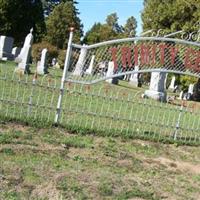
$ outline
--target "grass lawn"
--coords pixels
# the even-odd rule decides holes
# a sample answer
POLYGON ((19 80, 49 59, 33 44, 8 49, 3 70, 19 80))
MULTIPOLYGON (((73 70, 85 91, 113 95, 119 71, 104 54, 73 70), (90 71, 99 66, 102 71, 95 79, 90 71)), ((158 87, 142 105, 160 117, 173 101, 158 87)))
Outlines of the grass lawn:
POLYGON ((126 200, 124 199, 157 200, 163 199, 170 200, 186 200, 184 199, 197 200, 200 196, 200 147, 182 146, 174 144, 168 144, 121 138, 106 137, 76 134, 69 134, 64 129, 58 128, 35 128, 14 123, 1 122, 0 127, 0 199, 7 200, 34 199, 32 200, 80 199, 115 199, 126 200))
MULTIPOLYGON (((182 142, 188 143, 198 143, 200 138, 200 114, 199 103, 192 102, 188 102, 181 107, 182 102, 178 100, 174 101, 173 104, 159 102, 154 100, 140 98, 146 87, 140 88, 131 87, 126 81, 120 81, 119 85, 111 85, 105 82, 101 82, 93 85, 83 85, 72 83, 66 83, 63 97, 61 117, 59 122, 61 126, 72 132, 90 133, 94 134, 112 136, 121 136, 131 138, 148 138, 159 141, 173 141, 174 137, 182 142)), ((28 76, 14 73, 15 66, 13 62, 0 63, 0 112, 0 117, 3 119, 19 121, 42 127, 48 125, 52 125, 54 121, 59 93, 60 81, 63 70, 57 69, 49 69, 49 74, 45 76, 38 76, 36 82, 33 82, 34 78, 34 72, 28 76)), ((31 72, 36 71, 32 65, 31 72)))

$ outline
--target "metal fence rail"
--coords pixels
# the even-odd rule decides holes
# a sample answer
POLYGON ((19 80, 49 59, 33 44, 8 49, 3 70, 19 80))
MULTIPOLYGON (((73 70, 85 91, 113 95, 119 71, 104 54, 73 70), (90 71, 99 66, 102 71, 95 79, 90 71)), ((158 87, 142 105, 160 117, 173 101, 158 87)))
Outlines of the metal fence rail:
POLYGON ((9 65, 2 63, 0 65, 0 110, 1 116, 11 119, 21 120, 22 121, 26 121, 30 120, 32 121, 52 123, 55 116, 56 104, 59 91, 59 83, 56 79, 46 76, 42 77, 38 77, 34 74, 28 75, 23 75, 22 72, 15 72, 15 66, 12 64, 9 65))
MULTIPOLYGON (((126 80, 120 80, 118 85, 113 85, 103 80, 130 74, 139 73, 135 70, 136 62, 134 55, 134 49, 129 50, 134 46, 141 50, 141 44, 146 45, 151 49, 156 45, 165 44, 179 50, 177 57, 172 59, 172 54, 167 50, 162 52, 165 58, 164 64, 157 60, 161 57, 160 52, 155 51, 155 63, 144 63, 153 58, 141 58, 142 55, 138 56, 139 62, 139 72, 163 71, 198 76, 200 71, 197 66, 194 68, 183 65, 188 55, 184 53, 189 49, 197 52, 200 46, 199 43, 165 38, 142 38, 126 39, 103 43, 90 46, 83 46, 72 44, 72 38, 73 34, 71 32, 66 57, 64 71, 60 69, 50 69, 50 74, 43 76, 39 76, 33 73, 28 75, 16 70, 15 64, 11 62, 0 62, 0 118, 12 119, 30 123, 31 122, 41 124, 56 124, 61 125, 69 130, 80 132, 136 138, 148 138, 160 141, 165 140, 200 143, 200 103, 175 99, 169 102, 161 102, 146 98, 142 98, 145 88, 136 88, 129 85, 126 80), (108 62, 116 62, 117 66, 112 75, 106 75, 108 68, 108 62), (115 61, 113 61, 112 52, 113 47, 115 50, 115 61), (93 61, 93 68, 89 67, 93 61)), ((193 59, 192 67, 195 61, 190 54, 188 58, 193 59)))

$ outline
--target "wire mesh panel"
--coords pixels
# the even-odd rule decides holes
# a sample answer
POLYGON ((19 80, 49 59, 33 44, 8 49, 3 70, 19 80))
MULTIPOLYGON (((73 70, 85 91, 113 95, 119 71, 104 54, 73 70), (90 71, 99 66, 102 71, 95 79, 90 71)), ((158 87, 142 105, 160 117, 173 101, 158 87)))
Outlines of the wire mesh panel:
POLYGON ((133 38, 110 41, 88 46, 83 46, 72 44, 72 50, 69 71, 67 79, 69 81, 83 83, 95 83, 101 80, 105 80, 108 75, 112 77, 127 74, 133 74, 135 70, 135 66, 139 67, 137 71, 140 72, 162 71, 191 75, 199 77, 200 73, 200 43, 175 39, 152 37, 144 37, 140 38, 133 38), (113 62, 113 74, 106 74, 110 62, 113 62))

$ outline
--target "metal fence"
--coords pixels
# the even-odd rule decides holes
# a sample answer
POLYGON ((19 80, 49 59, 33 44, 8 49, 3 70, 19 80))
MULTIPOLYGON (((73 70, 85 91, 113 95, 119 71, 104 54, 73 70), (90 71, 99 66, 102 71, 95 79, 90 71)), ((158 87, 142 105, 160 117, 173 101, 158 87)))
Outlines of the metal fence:
POLYGON ((27 122, 50 124, 56 123, 65 127, 69 130, 86 133, 127 137, 134 138, 148 138, 160 141, 172 140, 186 142, 200 142, 200 103, 191 101, 184 101, 176 99, 168 102, 161 102, 150 99, 143 98, 143 93, 146 88, 137 88, 130 86, 126 80, 121 80, 124 75, 136 73, 135 68, 136 62, 135 57, 129 54, 130 48, 134 43, 134 47, 138 45, 153 43, 157 45, 166 42, 168 46, 175 46, 179 51, 173 59, 174 54, 166 49, 162 52, 166 59, 162 62, 157 61, 163 56, 156 51, 154 65, 142 62, 149 62, 153 58, 141 58, 142 55, 138 56, 140 59, 140 73, 145 72, 160 71, 178 73, 199 76, 198 66, 191 54, 186 53, 189 49, 198 52, 200 44, 186 41, 162 38, 156 38, 130 39, 113 41, 90 46, 80 46, 72 43, 73 33, 71 33, 67 51, 64 71, 57 69, 50 69, 50 75, 38 76, 35 74, 24 75, 22 71, 15 72, 15 67, 13 63, 0 63, 0 114, 1 118, 12 119, 27 122), (111 47, 115 49, 115 57, 117 65, 112 75, 106 77, 107 67, 107 62, 113 60, 111 47), (121 79, 118 85, 109 84, 106 80, 113 78, 117 77, 121 79), (94 55, 93 68, 86 73, 90 65, 91 60, 94 55), (191 66, 187 67, 184 63, 188 56, 191 66), (140 41, 146 41, 141 44, 140 41))

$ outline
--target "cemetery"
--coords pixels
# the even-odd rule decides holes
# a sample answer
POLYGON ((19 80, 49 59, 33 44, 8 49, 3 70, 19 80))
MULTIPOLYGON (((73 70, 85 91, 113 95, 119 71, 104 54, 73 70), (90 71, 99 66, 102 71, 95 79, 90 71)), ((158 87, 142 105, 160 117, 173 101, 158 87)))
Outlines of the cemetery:
MULTIPOLYGON (((194 91, 194 85, 192 82, 186 87, 186 91, 181 90, 181 85, 175 85, 177 75, 181 76, 184 75, 199 77, 199 63, 197 62, 198 54, 194 54, 194 58, 190 56, 190 59, 195 61, 196 68, 184 65, 188 59, 188 49, 199 47, 199 43, 184 41, 185 40, 178 41, 172 38, 152 37, 142 37, 139 46, 144 46, 155 41, 158 45, 159 38, 163 46, 163 41, 173 41, 173 49, 179 49, 179 54, 173 50, 169 44, 165 52, 161 49, 153 50, 150 54, 144 53, 142 48, 139 52, 137 42, 141 39, 123 39, 110 41, 89 46, 84 45, 82 46, 73 43, 73 29, 71 33, 66 54, 64 70, 53 67, 48 68, 47 63, 48 51, 45 47, 41 52, 41 59, 34 65, 30 65, 30 60, 33 37, 33 31, 32 28, 25 38, 23 47, 17 57, 13 60, 12 56, 2 57, 1 66, 1 115, 9 119, 23 121, 29 123, 59 125, 66 127, 66 129, 74 131, 83 130, 87 132, 103 132, 107 130, 108 134, 122 135, 125 134, 132 138, 146 138, 158 140, 172 141, 176 141, 187 143, 193 142, 198 143, 200 138, 199 131, 199 101, 192 101, 194 91), (150 74, 149 82, 145 85, 142 80, 145 73, 150 74), (144 62, 156 58, 160 59, 160 61, 155 60, 153 65, 144 62), (135 50, 131 51, 129 46, 133 46, 131 42, 135 43, 135 50), (168 81, 168 74, 173 74, 172 78, 168 81), (123 50, 119 55, 117 52, 118 48, 123 50), (165 84, 170 81, 169 87, 165 84), (103 68, 104 73, 100 72, 103 68), (116 45, 113 49, 113 44, 116 45)), ((8 49, 12 49, 11 43, 8 49)), ((7 51, 4 55, 8 55, 7 51)))
MULTIPOLYGON (((97 1, 40 0, 23 2, 7 0, 3 0, 0 4, 0 21, 2 25, 0 29, 0 200, 19 200, 23 199, 38 200, 93 199, 110 199, 157 200, 161 199, 172 200, 199 199, 200 175, 200 41, 199 4, 194 0, 185 1, 179 0, 162 2, 154 0, 122 2, 110 1, 101 2, 97 1), (84 29, 80 16, 86 13, 88 19, 91 11, 95 11, 91 19, 102 15, 108 8, 112 8, 115 4, 119 6, 120 12, 125 5, 140 4, 141 8, 138 12, 143 22, 131 15, 124 24, 120 24, 124 19, 119 19, 117 12, 109 14, 104 22, 95 22, 90 28, 84 29), (96 12, 103 4, 107 5, 100 13, 96 12), (86 5, 86 10, 79 12, 79 7, 86 5), (95 4, 95 9, 89 6, 95 4), (139 30, 136 26, 139 21, 139 30)), ((129 7, 125 8, 122 13, 128 13, 129 7)), ((130 10, 133 15, 135 10, 130 10)))

